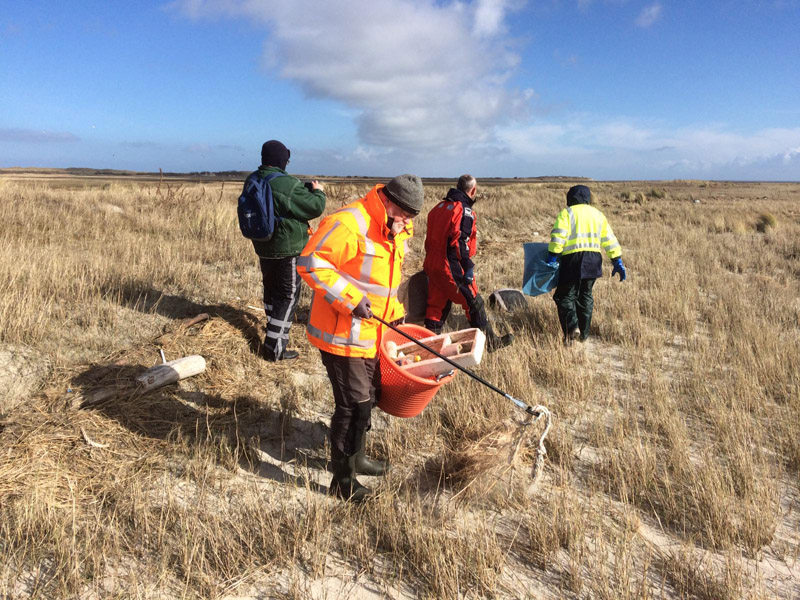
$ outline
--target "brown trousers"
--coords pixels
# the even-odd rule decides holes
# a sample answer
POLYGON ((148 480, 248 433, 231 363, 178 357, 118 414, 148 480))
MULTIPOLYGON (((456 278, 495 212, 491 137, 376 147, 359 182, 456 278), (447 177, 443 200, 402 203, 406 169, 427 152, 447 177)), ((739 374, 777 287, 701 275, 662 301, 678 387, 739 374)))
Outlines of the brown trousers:
POLYGON ((331 445, 345 455, 350 456, 356 453, 364 432, 370 429, 372 407, 379 401, 381 382, 379 360, 377 356, 371 359, 339 356, 320 350, 322 359, 332 386, 335 403, 334 413, 331 418, 330 433, 331 445))

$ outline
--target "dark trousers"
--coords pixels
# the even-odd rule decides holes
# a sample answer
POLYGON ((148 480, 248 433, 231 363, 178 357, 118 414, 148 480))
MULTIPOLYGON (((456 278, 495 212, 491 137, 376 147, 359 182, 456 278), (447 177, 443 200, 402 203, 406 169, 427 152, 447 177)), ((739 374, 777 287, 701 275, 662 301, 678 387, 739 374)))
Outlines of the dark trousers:
POLYGON ((263 302, 267 320, 264 346, 278 357, 284 352, 288 345, 290 328, 300 295, 301 279, 296 269, 297 257, 271 258, 259 257, 263 284, 263 302))
POLYGON ((565 337, 576 328, 580 329, 582 341, 588 338, 590 329, 593 307, 593 297, 592 290, 596 279, 581 279, 557 284, 553 299, 557 306, 560 324, 565 337))
POLYGON ((379 400, 381 381, 378 356, 370 359, 339 356, 321 350, 321 357, 333 389, 335 408, 331 418, 330 433, 331 445, 344 455, 351 456, 357 452, 365 432, 371 428, 371 409, 379 400))

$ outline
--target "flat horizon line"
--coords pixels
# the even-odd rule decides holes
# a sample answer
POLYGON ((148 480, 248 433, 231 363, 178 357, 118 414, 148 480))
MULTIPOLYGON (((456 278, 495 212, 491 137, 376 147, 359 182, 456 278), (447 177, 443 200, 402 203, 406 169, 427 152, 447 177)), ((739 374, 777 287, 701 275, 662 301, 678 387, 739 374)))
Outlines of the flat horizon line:
MULTIPOLYGON (((178 178, 199 179, 203 181, 224 181, 234 179, 244 179, 251 171, 230 170, 210 171, 138 171, 126 169, 115 169, 88 167, 16 167, 0 167, 0 175, 9 174, 44 174, 92 177, 149 178, 178 178)), ((642 178, 614 179, 599 179, 583 176, 553 175, 531 175, 527 176, 475 176, 479 180, 497 182, 535 182, 584 181, 610 183, 621 182, 669 182, 768 183, 800 183, 800 180, 711 179, 697 178, 652 179, 642 178)), ((348 180, 361 180, 366 183, 389 180, 396 175, 385 176, 379 175, 334 175, 289 173, 299 179, 348 180)), ((444 182, 457 181, 458 176, 421 176, 422 181, 444 182)))

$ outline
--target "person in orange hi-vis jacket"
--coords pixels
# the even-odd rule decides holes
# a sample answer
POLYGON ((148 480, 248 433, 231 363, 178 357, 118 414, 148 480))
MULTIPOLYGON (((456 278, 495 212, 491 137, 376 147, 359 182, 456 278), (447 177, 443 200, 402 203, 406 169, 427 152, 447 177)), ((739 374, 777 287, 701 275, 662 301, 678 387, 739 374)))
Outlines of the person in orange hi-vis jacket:
POLYGON ((466 174, 460 177, 455 188, 451 188, 445 198, 428 213, 425 246, 426 255, 423 268, 428 278, 428 291, 425 326, 437 334, 441 333, 453 302, 461 305, 471 326, 481 329, 487 335, 487 346, 490 352, 506 346, 513 342, 513 334, 507 334, 501 337, 496 335, 487 318, 483 300, 479 293, 475 275, 473 258, 476 253, 477 243, 476 215, 473 209, 477 193, 477 181, 473 176, 466 174))
POLYGON ((314 292, 306 334, 311 344, 319 349, 333 389, 335 407, 330 426, 331 458, 333 477, 329 492, 347 500, 361 503, 371 492, 357 481, 356 474, 383 475, 389 467, 387 462, 368 458, 365 454, 365 434, 370 428, 371 411, 380 396, 380 375, 378 345, 381 335, 381 324, 372 318, 373 314, 388 322, 400 322, 404 317, 404 306, 396 299, 407 242, 413 235, 412 219, 422 210, 424 198, 423 186, 419 176, 405 174, 395 177, 387 185, 378 184, 363 197, 324 218, 300 255, 297 271, 314 292))

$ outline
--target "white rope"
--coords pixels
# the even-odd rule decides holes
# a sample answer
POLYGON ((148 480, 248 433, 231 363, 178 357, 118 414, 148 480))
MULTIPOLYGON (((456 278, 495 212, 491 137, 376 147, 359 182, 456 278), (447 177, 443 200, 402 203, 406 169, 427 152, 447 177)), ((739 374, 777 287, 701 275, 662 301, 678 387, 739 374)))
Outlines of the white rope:
POLYGON ((509 457, 509 464, 512 464, 521 445, 524 435, 527 430, 527 426, 540 420, 544 417, 546 422, 545 427, 542 433, 539 437, 534 464, 531 472, 532 482, 528 489, 529 493, 533 491, 538 485, 543 470, 545 455, 547 454, 544 442, 548 434, 552 424, 552 416, 549 410, 545 407, 541 405, 537 405, 531 408, 534 414, 529 415, 528 418, 520 423, 516 439, 512 445, 512 450, 509 457))
POLYGON ((537 454, 532 471, 532 477, 533 481, 530 488, 537 486, 543 469, 544 462, 544 458, 546 454, 546 449, 544 445, 544 441, 549 432, 552 422, 552 417, 550 412, 545 406, 537 405, 533 410, 539 414, 534 420, 534 422, 538 421, 544 416, 546 420, 545 428, 539 439, 537 450, 537 454))

